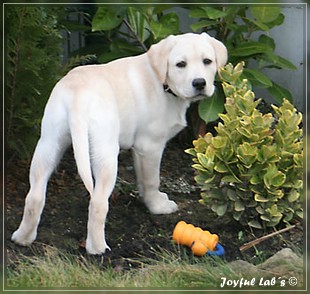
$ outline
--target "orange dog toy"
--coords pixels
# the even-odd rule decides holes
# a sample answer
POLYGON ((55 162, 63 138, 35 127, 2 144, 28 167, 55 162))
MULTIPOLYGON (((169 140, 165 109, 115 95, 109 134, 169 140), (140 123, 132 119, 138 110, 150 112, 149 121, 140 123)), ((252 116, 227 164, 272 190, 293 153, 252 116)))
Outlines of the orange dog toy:
POLYGON ((182 221, 177 223, 174 229, 172 239, 178 244, 185 245, 189 247, 193 253, 198 256, 202 256, 208 252, 209 255, 221 255, 225 253, 222 246, 218 244, 219 237, 215 234, 211 234, 209 231, 205 231, 200 228, 182 221))

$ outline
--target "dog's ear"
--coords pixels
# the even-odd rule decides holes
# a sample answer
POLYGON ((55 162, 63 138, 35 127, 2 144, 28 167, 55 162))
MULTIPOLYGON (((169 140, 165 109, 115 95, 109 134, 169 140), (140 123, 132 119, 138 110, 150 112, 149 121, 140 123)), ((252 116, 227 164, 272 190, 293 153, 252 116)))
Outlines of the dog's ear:
POLYGON ((166 81, 167 74, 168 68, 168 58, 169 54, 175 43, 175 41, 176 37, 174 35, 170 35, 170 36, 162 40, 158 43, 151 46, 147 53, 152 67, 157 75, 159 80, 163 85, 166 81))
POLYGON ((219 68, 223 66, 227 63, 228 55, 227 50, 224 44, 216 39, 210 36, 206 33, 201 33, 206 36, 213 47, 215 51, 216 56, 216 60, 218 68, 219 68))

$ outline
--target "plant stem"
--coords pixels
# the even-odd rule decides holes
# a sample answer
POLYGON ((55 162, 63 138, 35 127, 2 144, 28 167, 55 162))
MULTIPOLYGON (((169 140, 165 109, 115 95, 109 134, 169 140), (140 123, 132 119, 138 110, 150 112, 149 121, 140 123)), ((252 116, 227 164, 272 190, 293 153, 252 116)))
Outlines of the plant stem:
POLYGON ((296 225, 292 225, 292 226, 285 228, 275 232, 269 234, 265 236, 263 236, 259 238, 249 242, 243 245, 239 248, 240 251, 244 251, 266 240, 272 237, 285 232, 292 229, 296 227, 296 225))

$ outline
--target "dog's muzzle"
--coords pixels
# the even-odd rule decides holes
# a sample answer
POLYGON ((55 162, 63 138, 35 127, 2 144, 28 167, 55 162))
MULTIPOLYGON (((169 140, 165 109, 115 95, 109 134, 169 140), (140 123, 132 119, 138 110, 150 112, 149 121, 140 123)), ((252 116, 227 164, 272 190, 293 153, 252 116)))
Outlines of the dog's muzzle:
POLYGON ((201 91, 205 88, 206 84, 206 82, 204 78, 197 78, 192 81, 192 85, 196 90, 201 91))

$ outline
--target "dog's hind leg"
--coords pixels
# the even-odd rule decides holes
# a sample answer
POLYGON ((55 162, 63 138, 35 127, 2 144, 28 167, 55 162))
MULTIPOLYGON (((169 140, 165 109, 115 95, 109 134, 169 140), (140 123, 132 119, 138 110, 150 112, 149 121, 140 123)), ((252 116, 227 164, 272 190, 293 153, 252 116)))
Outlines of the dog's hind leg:
MULTIPOLYGON (((117 175, 117 168, 119 149, 117 130, 113 131, 109 130, 106 128, 95 127, 95 131, 90 140, 90 145, 92 169, 95 184, 93 192, 90 198, 87 230, 86 249, 89 254, 100 254, 105 253, 106 249, 110 249, 106 242, 105 235, 105 223, 109 205, 109 199, 114 187, 117 175)), ((113 127, 108 128, 112 129, 113 127)))
POLYGON ((37 144, 31 164, 29 177, 30 183, 30 188, 25 201, 25 206, 22 220, 20 226, 12 235, 12 241, 24 246, 29 245, 35 240, 37 233, 37 228, 39 224, 40 218, 45 202, 45 198, 47 183, 54 169, 58 163, 63 153, 70 143, 70 138, 64 129, 55 131, 55 125, 49 123, 49 118, 42 122, 42 134, 40 139, 37 144))

